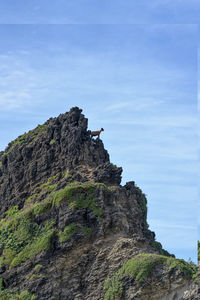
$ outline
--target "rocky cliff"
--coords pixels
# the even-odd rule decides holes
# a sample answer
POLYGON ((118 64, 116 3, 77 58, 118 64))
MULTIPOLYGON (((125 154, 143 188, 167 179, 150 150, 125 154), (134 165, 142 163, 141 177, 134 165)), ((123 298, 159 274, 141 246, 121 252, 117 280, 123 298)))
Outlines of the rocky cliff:
POLYGON ((196 287, 197 275, 196 266, 177 259, 162 248, 161 244, 155 241, 155 234, 149 230, 146 219, 147 215, 147 204, 146 197, 134 182, 129 182, 124 186, 120 186, 122 169, 110 163, 109 156, 100 139, 91 138, 90 133, 87 129, 87 120, 79 108, 74 107, 69 112, 50 119, 42 125, 20 136, 8 145, 4 152, 0 152, 0 213, 1 217, 0 226, 0 299, 11 299, 90 300, 136 299, 140 300, 177 299, 195 299, 191 294, 197 295, 196 287))

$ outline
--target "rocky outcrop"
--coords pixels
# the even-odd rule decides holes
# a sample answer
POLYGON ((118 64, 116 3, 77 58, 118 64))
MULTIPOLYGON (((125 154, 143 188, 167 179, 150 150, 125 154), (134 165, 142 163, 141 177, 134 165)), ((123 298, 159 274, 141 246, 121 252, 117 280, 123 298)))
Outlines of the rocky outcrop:
POLYGON ((0 178, 1 186, 0 192, 1 210, 0 233, 0 299, 7 299, 5 295, 11 295, 17 299, 34 299, 34 294, 36 300, 112 300, 116 299, 159 300, 183 299, 188 296, 194 289, 192 285, 196 272, 196 266, 176 259, 163 249, 160 243, 155 241, 155 234, 149 230, 146 219, 147 215, 147 201, 145 196, 132 180, 124 186, 120 186, 122 169, 110 163, 109 156, 100 139, 92 139, 87 128, 87 120, 81 113, 80 108, 72 108, 69 112, 53 119, 11 142, 1 156, 0 178))
POLYGON ((82 110, 74 106, 68 113, 59 115, 57 118, 52 118, 42 125, 38 125, 36 129, 30 131, 20 136, 14 141, 9 144, 5 151, 0 153, 1 164, 0 171, 0 208, 1 212, 6 211, 10 206, 18 204, 22 208, 26 198, 34 191, 35 187, 56 174, 61 174, 69 171, 74 180, 85 181, 91 179, 109 184, 119 184, 121 181, 121 175, 122 169, 114 167, 109 160, 109 156, 100 139, 92 139, 90 136, 90 131, 87 130, 87 124, 88 120, 81 114, 82 110))

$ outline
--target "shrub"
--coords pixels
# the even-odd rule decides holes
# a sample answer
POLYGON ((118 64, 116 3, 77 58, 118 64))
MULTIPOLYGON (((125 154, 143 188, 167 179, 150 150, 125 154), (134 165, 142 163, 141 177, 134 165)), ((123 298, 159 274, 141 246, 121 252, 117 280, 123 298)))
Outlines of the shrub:
POLYGON ((18 241, 16 237, 12 231, 10 227, 6 226, 0 229, 0 248, 5 248, 17 251, 20 249, 21 249, 22 243, 23 242, 18 241))

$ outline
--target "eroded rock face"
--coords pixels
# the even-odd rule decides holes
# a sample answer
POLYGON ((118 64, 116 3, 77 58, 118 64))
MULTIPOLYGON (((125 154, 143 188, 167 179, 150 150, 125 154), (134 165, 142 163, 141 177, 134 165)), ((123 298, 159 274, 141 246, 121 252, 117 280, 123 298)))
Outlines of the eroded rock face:
POLYGON ((2 164, 0 168, 0 191, 1 219, 6 218, 0 222, 0 289, 12 291, 17 290, 22 291, 27 290, 36 296, 36 300, 129 300, 133 299, 142 300, 196 300, 196 286, 192 285, 191 276, 185 276, 178 266, 170 269, 163 265, 155 265, 145 282, 139 282, 132 276, 127 275, 122 278, 122 291, 114 296, 105 293, 104 287, 107 278, 111 278, 129 260, 140 254, 163 254, 162 246, 155 243, 155 234, 148 229, 146 200, 145 196, 132 180, 124 186, 120 186, 122 169, 110 163, 109 156, 100 139, 92 139, 87 128, 87 119, 81 114, 81 110, 75 106, 67 113, 52 119, 9 144, 5 151, 0 153, 2 164), (13 206, 19 206, 19 212, 16 207, 12 212, 13 206))
POLYGON ((119 184, 121 181, 121 175, 122 169, 113 167, 109 160, 109 156, 100 139, 96 139, 90 137, 90 131, 87 130, 87 124, 88 120, 81 114, 82 110, 74 106, 68 113, 59 115, 57 118, 51 118, 43 125, 38 126, 35 130, 28 132, 9 144, 5 151, 0 153, 0 158, 2 162, 0 169, 0 210, 3 212, 13 205, 17 204, 22 207, 26 198, 33 192, 35 187, 45 181, 50 177, 54 175, 63 173, 69 170, 74 179, 80 181, 90 180, 90 179, 109 184, 119 184))
POLYGON ((60 242, 58 237, 52 237, 50 251, 44 251, 37 255, 31 260, 11 268, 3 267, 0 271, 3 280, 4 288, 14 289, 20 287, 21 290, 28 290, 37 295, 37 299, 104 299, 104 293, 103 287, 105 279, 118 269, 127 259, 141 252, 152 253, 159 253, 150 246, 154 239, 154 234, 148 230, 146 222, 146 216, 142 206, 141 192, 132 182, 124 187, 114 185, 108 188, 104 185, 97 185, 93 195, 97 202, 99 211, 96 212, 89 208, 73 210, 64 199, 56 208, 51 206, 43 212, 35 214, 34 218, 31 217, 31 223, 43 224, 48 220, 55 220, 55 227, 59 232, 63 232, 65 227, 71 224, 75 224, 80 228, 86 228, 91 230, 90 238, 80 229, 70 238, 64 242, 60 242), (34 270, 35 265, 41 265, 39 272, 34 270), (147 239, 146 236, 151 237, 147 239))
POLYGON ((192 284, 186 289, 188 290, 184 291, 183 297, 180 299, 187 300, 199 300, 200 298, 200 290, 199 290, 197 285, 192 284))

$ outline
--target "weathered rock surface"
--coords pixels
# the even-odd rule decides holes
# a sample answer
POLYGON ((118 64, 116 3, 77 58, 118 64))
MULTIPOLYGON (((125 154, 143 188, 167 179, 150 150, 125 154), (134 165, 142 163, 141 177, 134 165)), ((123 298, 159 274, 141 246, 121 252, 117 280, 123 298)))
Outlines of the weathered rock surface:
MULTIPOLYGON (((124 186, 120 186, 122 168, 118 168, 109 162, 109 156, 100 139, 92 139, 87 128, 87 119, 81 114, 81 110, 76 107, 55 119, 49 119, 45 124, 11 142, 4 152, 0 153, 1 162, 0 173, 0 203, 1 207, 0 238, 0 297, 2 291, 27 290, 36 296, 36 300, 111 300, 118 299, 129 300, 133 299, 142 300, 188 300, 197 299, 197 287, 193 283, 192 276, 176 264, 171 267, 164 264, 152 265, 150 273, 146 274, 145 280, 141 281, 128 273, 123 275, 120 282, 121 287, 116 294, 114 290, 106 293, 105 284, 107 278, 112 278, 125 263, 141 254, 157 255, 161 254, 168 255, 159 243, 155 242, 155 234, 149 230, 146 220, 147 214, 146 197, 133 181, 124 186)), ((32 298, 19 298, 28 300, 32 298)))
POLYGON ((40 125, 34 130, 19 137, 8 145, 4 152, 0 152, 0 158, 2 162, 2 166, 0 169, 0 213, 5 212, 10 206, 18 204, 21 208, 26 198, 33 192, 38 183, 40 184, 50 177, 56 174, 69 171, 74 180, 83 181, 92 179, 99 182, 104 182, 108 184, 121 183, 121 175, 122 169, 114 167, 109 160, 109 156, 100 139, 91 139, 90 133, 87 129, 87 119, 81 114, 82 110, 76 107, 71 109, 68 113, 62 114, 55 118, 49 119, 44 125, 40 125))

